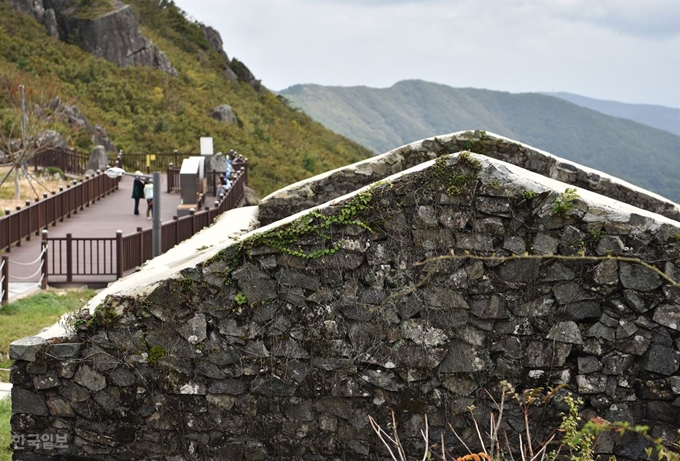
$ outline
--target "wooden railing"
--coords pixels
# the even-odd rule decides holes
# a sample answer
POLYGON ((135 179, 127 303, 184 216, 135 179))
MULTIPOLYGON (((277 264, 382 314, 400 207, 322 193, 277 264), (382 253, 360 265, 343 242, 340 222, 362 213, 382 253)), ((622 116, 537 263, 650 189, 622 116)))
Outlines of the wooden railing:
MULTIPOLYGON (((143 173, 149 174, 153 171, 164 171, 171 167, 180 168, 184 159, 193 156, 200 156, 200 154, 192 153, 184 153, 175 152, 171 153, 142 154, 138 153, 123 153, 120 157, 120 164, 115 166, 119 166, 130 172, 139 171, 143 173)), ((234 170, 241 169, 246 170, 247 159, 234 152, 229 152, 233 157, 232 165, 234 170)), ((247 181, 247 170, 246 172, 246 183, 247 181)))
POLYGON ((14 211, 6 209, 5 216, 0 218, 0 248, 10 252, 13 244, 20 246, 23 239, 30 240, 32 235, 38 235, 40 231, 74 214, 118 189, 119 179, 112 179, 103 174, 99 173, 78 182, 75 181, 66 188, 60 187, 59 191, 49 196, 44 194, 43 199, 34 203, 27 202, 24 208, 19 207, 14 211))
MULTIPOLYGON (((76 277, 80 279, 87 276, 110 276, 114 279, 122 277, 125 273, 134 269, 152 258, 152 229, 137 228, 137 232, 124 236, 120 233, 108 238, 75 238, 69 235, 64 238, 49 238, 47 233, 43 233, 43 247, 47 247, 43 263, 43 280, 46 284, 50 276, 61 276, 66 278, 66 282, 73 282, 76 277)), ((215 202, 214 207, 207 207, 180 218, 175 216, 171 222, 161 224, 161 251, 164 253, 179 243, 191 237, 202 229, 211 225, 216 218, 225 211, 238 207, 244 199, 246 182, 246 174, 240 171, 233 182, 232 187, 222 199, 215 202)))
POLYGON ((79 176, 85 175, 87 165, 89 160, 89 155, 72 149, 56 148, 50 148, 46 150, 36 153, 32 158, 28 160, 28 164, 34 167, 34 170, 46 169, 50 167, 55 167, 60 168, 63 172, 79 176))
MULTIPOLYGON (((171 163, 166 167, 167 188, 167 192, 180 191, 180 176, 181 164, 171 163)), ((216 192, 220 173, 217 171, 213 171, 206 174, 207 182, 207 193, 211 195, 216 195, 216 192)), ((244 180, 247 185, 247 159, 237 155, 233 160, 232 165, 234 172, 240 171, 244 176, 244 180)))

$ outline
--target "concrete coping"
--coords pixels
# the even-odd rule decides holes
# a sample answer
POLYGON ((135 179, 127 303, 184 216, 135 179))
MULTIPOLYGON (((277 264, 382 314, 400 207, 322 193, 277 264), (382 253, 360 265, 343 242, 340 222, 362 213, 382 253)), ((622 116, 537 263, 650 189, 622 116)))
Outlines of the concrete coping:
MULTIPOLYGON (((115 282, 92 298, 85 307, 92 313, 99 304, 109 295, 142 296, 151 293, 160 281, 178 277, 181 270, 198 264, 214 256, 223 249, 250 237, 293 222, 310 211, 323 209, 345 201, 372 188, 371 184, 325 203, 302 211, 266 226, 254 229, 258 214, 257 207, 246 207, 234 209, 222 215, 214 224, 162 255, 147 262, 136 272, 115 282)), ((480 177, 492 180, 495 173, 509 172, 513 177, 513 185, 524 190, 531 190, 541 193, 549 190, 559 195, 565 190, 565 183, 544 176, 503 161, 472 153, 471 155, 482 163, 484 170, 480 177)), ((592 207, 597 208, 601 219, 622 222, 628 222, 632 213, 653 219, 650 230, 658 229, 662 224, 669 224, 680 229, 680 223, 664 216, 613 199, 582 188, 574 187, 582 200, 592 207)), ((436 161, 431 160, 385 178, 381 182, 393 182, 407 175, 431 167, 436 161)), ((46 339, 68 336, 68 332, 58 323, 38 334, 40 338, 46 339)), ((457 157, 460 153, 448 154, 453 158, 457 157)))
MULTIPOLYGON (((343 171, 360 171, 362 167, 378 163, 392 164, 401 153, 408 149, 416 150, 422 148, 424 142, 438 140, 444 143, 454 140, 464 141, 469 140, 481 140, 480 131, 464 130, 441 136, 432 137, 419 140, 394 149, 386 153, 372 157, 356 163, 342 167, 296 182, 270 194, 262 199, 261 203, 265 204, 270 201, 303 194, 306 188, 311 193, 311 185, 323 179, 343 171)), ((610 181, 611 183, 649 197, 670 207, 680 214, 680 205, 660 195, 603 172, 557 156, 531 146, 491 132, 485 132, 484 138, 517 145, 541 156, 552 159, 559 164, 574 166, 576 171, 581 171, 587 174, 593 174, 610 181)))

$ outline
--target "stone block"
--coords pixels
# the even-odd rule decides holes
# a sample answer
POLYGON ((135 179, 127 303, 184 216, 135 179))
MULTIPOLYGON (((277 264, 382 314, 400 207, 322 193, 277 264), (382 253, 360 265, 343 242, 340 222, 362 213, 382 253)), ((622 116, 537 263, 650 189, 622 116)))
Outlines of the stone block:
POLYGON ((36 360, 36 354, 43 350, 45 343, 45 341, 42 337, 30 336, 16 340, 10 343, 9 353, 11 359, 16 360, 22 360, 32 362, 36 360))
POLYGON ((680 352, 675 349, 655 344, 651 344, 647 352, 643 358, 643 363, 644 369, 656 373, 667 376, 675 374, 680 367, 680 352))
POLYGON ((54 344, 49 344, 46 349, 46 353, 50 356, 55 357, 59 359, 63 359, 72 358, 78 357, 82 344, 80 343, 58 343, 54 344))
POLYGON ((658 307, 655 309, 653 317, 653 321, 659 324, 680 332, 680 304, 666 304, 658 307))
POLYGON ((571 321, 564 322, 561 322, 551 328, 546 338, 564 343, 573 344, 583 344, 583 340, 579 329, 575 322, 571 321))
POLYGON ((439 366, 439 373, 471 373, 481 371, 487 368, 487 359, 483 350, 471 346, 462 342, 453 342, 450 347, 447 355, 439 366))
POLYGON ((36 416, 45 416, 49 415, 49 411, 42 394, 36 393, 14 386, 11 391, 12 409, 13 414, 21 413, 22 414, 28 414, 36 416))
POLYGON ((603 375, 595 374, 589 375, 577 375, 576 379, 578 387, 578 392, 581 394, 600 394, 605 392, 607 385, 607 376, 603 375))

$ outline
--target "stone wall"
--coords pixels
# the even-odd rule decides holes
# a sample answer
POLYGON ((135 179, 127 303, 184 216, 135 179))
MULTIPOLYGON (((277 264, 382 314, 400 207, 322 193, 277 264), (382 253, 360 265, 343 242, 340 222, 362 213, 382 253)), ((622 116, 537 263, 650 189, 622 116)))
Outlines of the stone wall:
POLYGON ((321 204, 424 162, 440 156, 467 150, 501 160, 567 184, 590 190, 600 194, 676 220, 680 220, 680 207, 672 201, 611 176, 495 134, 477 131, 464 131, 415 142, 361 162, 328 172, 291 185, 264 198, 260 205, 260 219, 263 225, 269 224, 292 214, 321 204))
MULTIPOLYGON (((61 338, 28 338, 11 344, 14 435, 58 434, 67 440, 58 447, 27 448, 14 454, 16 460, 387 460, 389 456, 369 427, 369 414, 387 428, 394 409, 402 441, 411 457, 422 453, 423 414, 428 414, 430 443, 438 444, 442 433, 452 453, 467 454, 448 428, 449 423, 474 450, 476 437, 467 409, 473 404, 479 422, 489 421, 490 395, 498 399, 503 380, 520 389, 565 385, 550 405, 532 414, 534 440, 541 440, 554 428, 567 391, 585 399, 581 415, 651 425, 650 435, 673 441, 680 424, 680 285, 680 223, 582 190, 579 198, 562 195, 566 185, 483 156, 460 154, 428 162, 316 209, 252 232, 203 261, 133 292, 108 296, 92 313, 70 320, 78 334, 61 338), (659 273, 634 262, 638 259, 656 267, 659 273)), ((645 459, 645 440, 609 434, 603 436, 597 452, 627 459, 645 459)), ((510 402, 505 411, 503 430, 522 431, 524 422, 517 406, 510 402)))

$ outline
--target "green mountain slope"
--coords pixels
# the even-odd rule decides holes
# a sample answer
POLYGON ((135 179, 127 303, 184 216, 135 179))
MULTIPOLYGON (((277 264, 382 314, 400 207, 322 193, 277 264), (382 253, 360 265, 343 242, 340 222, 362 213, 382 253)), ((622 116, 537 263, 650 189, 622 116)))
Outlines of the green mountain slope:
POLYGON ((594 99, 574 94, 561 92, 555 93, 542 93, 547 95, 556 97, 593 110, 615 117, 624 118, 678 135, 680 135, 680 109, 655 105, 622 103, 614 101, 594 99))
MULTIPOLYGON (((72 147, 87 151, 92 148, 92 130, 50 115, 45 104, 56 96, 79 110, 91 126, 103 126, 116 148, 129 152, 155 153, 177 151, 198 153, 200 136, 213 136, 216 151, 236 150, 250 159, 249 182, 259 193, 265 194, 293 182, 362 159, 372 154, 364 147, 332 132, 302 113, 289 107, 283 99, 267 91, 256 91, 252 85, 229 78, 225 71, 227 58, 210 47, 199 25, 189 22, 172 1, 129 0, 139 18, 142 32, 164 52, 180 74, 176 78, 158 70, 140 67, 121 68, 87 53, 77 46, 64 43, 46 35, 45 28, 28 16, 18 13, 8 5, 8 0, 0 0, 0 134, 6 139, 10 134, 16 138, 20 122, 17 98, 19 84, 25 84, 28 102, 38 102, 46 113, 46 127, 56 129, 67 137, 72 147), (221 104, 231 105, 239 123, 227 124, 210 117, 212 109, 221 104)), ((237 74, 240 63, 234 61, 229 64, 237 74)))
POLYGON ((680 175, 680 137, 667 132, 626 120, 605 115, 556 98, 535 93, 517 94, 468 88, 460 89, 422 81, 402 81, 387 89, 376 89, 364 87, 326 87, 315 85, 296 85, 281 92, 291 103, 331 129, 359 142, 380 153, 422 138, 468 129, 485 130, 515 139, 560 156, 603 171, 660 194, 680 203, 680 189, 676 180, 680 175))

